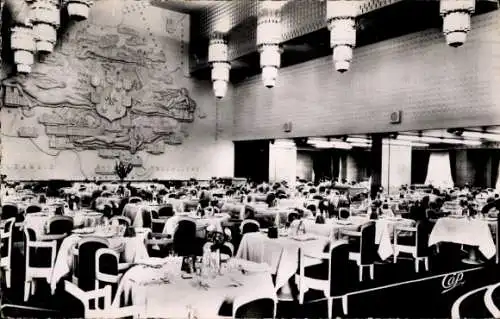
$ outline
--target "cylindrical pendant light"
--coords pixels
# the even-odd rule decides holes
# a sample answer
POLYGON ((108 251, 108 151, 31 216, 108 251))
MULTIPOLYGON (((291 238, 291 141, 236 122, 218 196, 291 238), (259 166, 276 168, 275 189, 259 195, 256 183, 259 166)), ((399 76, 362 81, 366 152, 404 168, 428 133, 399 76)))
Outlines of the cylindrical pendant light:
POLYGON ((89 15, 90 9, 94 1, 92 0, 66 0, 68 14, 72 19, 77 20, 82 20, 87 19, 89 15))
POLYGON ((475 0, 440 0, 440 13, 443 18, 443 32, 446 38, 447 44, 453 47, 459 47, 466 41, 467 35, 471 27, 471 16, 475 10, 475 0))
POLYGON ((231 66, 228 60, 228 46, 225 34, 218 32, 216 32, 211 35, 209 45, 208 60, 211 65, 212 69, 211 76, 212 78, 214 94, 217 99, 221 99, 226 95, 230 74, 230 70, 231 66))
POLYGON ((33 34, 32 26, 26 25, 16 25, 11 30, 11 47, 14 52, 14 61, 16 64, 17 72, 22 73, 30 73, 34 62, 35 42, 33 34))
POLYGON ((335 68, 338 72, 343 73, 349 69, 353 56, 353 49, 356 44, 356 32, 355 19, 358 14, 359 9, 359 5, 358 1, 344 0, 329 0, 327 3, 326 17, 328 28, 330 31, 330 45, 333 50, 333 60, 335 68))
POLYGON ((57 40, 57 29, 60 24, 60 8, 58 0, 35 0, 31 7, 31 17, 33 25, 33 29, 36 45, 36 50, 40 52, 45 52, 49 53, 53 51, 55 45, 57 40))
POLYGON ((275 86, 279 68, 281 63, 281 51, 280 44, 282 40, 281 7, 283 5, 283 1, 260 1, 257 25, 257 45, 260 55, 260 65, 262 69, 262 79, 265 86, 271 88, 275 86))

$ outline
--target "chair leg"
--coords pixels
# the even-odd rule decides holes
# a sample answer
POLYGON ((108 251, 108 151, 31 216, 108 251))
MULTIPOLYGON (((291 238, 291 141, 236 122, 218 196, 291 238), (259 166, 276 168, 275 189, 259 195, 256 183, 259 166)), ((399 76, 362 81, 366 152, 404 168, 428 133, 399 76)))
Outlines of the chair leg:
POLYGON ((10 269, 5 269, 5 275, 6 283, 6 287, 9 288, 11 287, 11 274, 10 269))
POLYGON ((361 265, 357 266, 359 267, 359 280, 360 282, 363 281, 363 265, 361 265))
POLYGON ((345 296, 342 296, 342 306, 344 315, 347 315, 348 311, 348 304, 347 295, 343 295, 345 296))
POLYGON ((332 296, 327 298, 328 310, 328 319, 331 319, 332 317, 333 300, 332 296))
POLYGON ((34 295, 35 294, 36 284, 34 280, 32 280, 31 283, 31 295, 34 295))
POLYGON ((418 273, 419 271, 419 258, 415 258, 415 272, 418 273))
POLYGON ((372 265, 369 265, 370 277, 372 281, 374 278, 374 264, 370 264, 372 265))
POLYGON ((429 271, 429 261, 428 257, 424 257, 424 263, 426 271, 429 271))
POLYGON ((31 294, 31 282, 29 281, 25 281, 24 292, 24 301, 27 302, 29 298, 29 297, 31 294))
POLYGON ((396 250, 395 249, 393 256, 393 262, 396 263, 397 263, 397 260, 399 252, 396 250))

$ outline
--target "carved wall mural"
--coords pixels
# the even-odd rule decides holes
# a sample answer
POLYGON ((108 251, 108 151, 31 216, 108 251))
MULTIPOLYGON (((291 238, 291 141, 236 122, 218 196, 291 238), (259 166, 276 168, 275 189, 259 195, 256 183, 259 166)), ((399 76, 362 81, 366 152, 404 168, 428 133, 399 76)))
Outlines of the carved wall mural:
POLYGON ((2 80, 5 92, 4 102, 5 107, 19 107, 28 112, 37 107, 52 108, 40 116, 39 122, 45 126, 45 132, 51 139, 50 147, 56 149, 109 149, 126 150, 133 154, 140 150, 145 150, 152 154, 161 154, 164 150, 164 144, 181 144, 189 132, 188 125, 194 122, 197 114, 197 103, 191 98, 188 88, 173 88, 171 73, 178 71, 178 66, 168 62, 164 53, 154 40, 141 34, 135 29, 121 25, 111 27, 93 24, 92 21, 78 23, 66 34, 59 50, 45 57, 37 66, 31 75, 16 75, 2 80))
POLYGON ((235 150, 229 134, 233 121, 230 102, 219 101, 217 107, 225 112, 218 115, 210 81, 199 81, 188 76, 189 15, 164 10, 150 5, 149 0, 99 0, 93 6, 88 20, 69 25, 63 33, 54 51, 48 56, 38 56, 30 75, 14 75, 7 67, 0 68, 1 125, 3 156, 1 166, 2 173, 12 180, 47 179, 65 179, 76 180, 93 179, 104 180, 115 179, 114 166, 118 159, 133 162, 134 169, 128 178, 135 180, 207 178, 214 176, 232 176, 235 150))

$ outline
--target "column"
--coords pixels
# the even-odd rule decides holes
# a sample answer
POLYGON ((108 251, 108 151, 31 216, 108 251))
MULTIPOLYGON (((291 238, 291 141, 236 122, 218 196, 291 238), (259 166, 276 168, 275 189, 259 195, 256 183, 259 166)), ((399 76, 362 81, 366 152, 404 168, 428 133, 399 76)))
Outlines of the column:
POLYGON ((370 195, 372 199, 375 199, 377 194, 379 190, 382 185, 382 142, 383 136, 379 134, 375 134, 372 136, 371 159, 371 165, 370 170, 371 174, 371 178, 370 195))
POLYGON ((349 182, 353 182, 353 181, 357 182, 359 174, 358 173, 358 167, 356 159, 356 153, 348 153, 346 159, 346 177, 345 177, 348 181, 349 182))
POLYGON ((410 145, 388 139, 384 139, 382 149, 382 185, 386 191, 392 194, 396 193, 403 184, 411 185, 411 169, 412 149, 410 145))
POLYGON ((290 186, 294 188, 296 179, 297 167, 297 149, 293 141, 284 140, 276 140, 275 142, 270 144, 269 153, 269 182, 274 182, 287 181, 290 186))

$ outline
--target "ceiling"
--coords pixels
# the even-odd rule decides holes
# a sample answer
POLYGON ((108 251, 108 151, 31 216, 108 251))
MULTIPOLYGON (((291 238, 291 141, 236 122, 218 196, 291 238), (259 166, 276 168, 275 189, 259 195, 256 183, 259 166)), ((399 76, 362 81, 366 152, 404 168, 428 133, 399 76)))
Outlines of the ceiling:
MULTIPOLYGON (((425 1, 403 0, 394 2, 382 8, 365 13, 357 19, 357 47, 360 47, 385 40, 428 29, 442 29, 442 19, 439 13, 439 1, 425 1)), ((332 54, 329 42, 329 30, 324 27, 317 30, 284 42, 281 67, 289 66, 332 54)), ((231 83, 237 83, 260 73, 259 58, 255 45, 255 39, 248 37, 248 40, 243 39, 247 30, 253 28, 256 23, 256 17, 246 19, 244 25, 238 26, 230 36, 230 45, 241 47, 246 53, 232 60, 231 83), (238 33, 238 28, 244 31, 238 33)), ((208 40, 205 36, 195 35, 192 30, 192 39, 196 39, 196 46, 191 46, 192 75, 198 78, 206 80, 210 79, 210 67, 207 62, 208 40)), ((475 14, 481 14, 498 9, 498 2, 478 0, 475 14)), ((198 22, 193 20, 199 16, 194 13, 192 16, 193 26, 198 22)))
POLYGON ((191 13, 209 8, 215 7, 218 3, 219 5, 221 1, 214 1, 192 0, 151 0, 151 5, 170 10, 183 13, 191 13))

